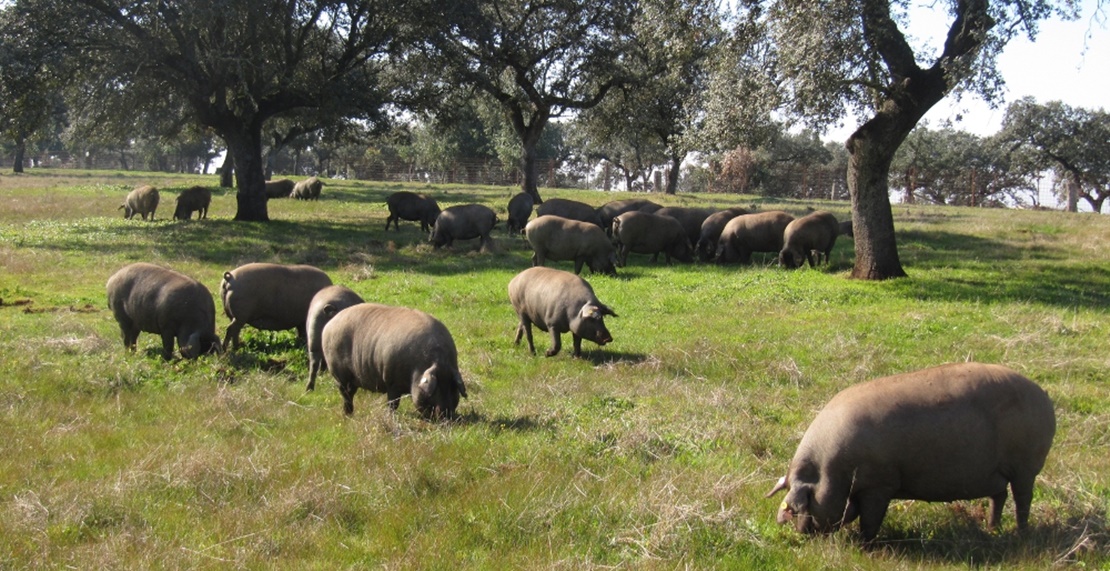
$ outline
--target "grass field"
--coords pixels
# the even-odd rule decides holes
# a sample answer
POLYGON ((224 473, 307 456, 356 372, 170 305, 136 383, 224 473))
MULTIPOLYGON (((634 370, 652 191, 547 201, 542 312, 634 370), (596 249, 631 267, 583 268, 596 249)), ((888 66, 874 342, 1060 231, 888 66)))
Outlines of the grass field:
MULTIPOLYGON (((217 185, 215 177, 132 173, 37 170, 0 181, 0 569, 49 568, 350 569, 775 569, 1110 568, 1110 216, 897 205, 894 213, 906 279, 874 283, 847 280, 853 257, 851 239, 840 239, 828 268, 786 271, 764 262, 751 268, 654 264, 635 254, 617 278, 586 275, 600 298, 621 316, 607 320, 615 341, 604 348, 584 343, 584 360, 563 354, 543 358, 550 339, 537 331, 538 358, 511 342, 516 323, 505 289, 512 276, 530 266, 528 246, 500 231, 491 252, 478 252, 472 240, 435 252, 414 222, 385 233, 385 196, 403 188, 434 194, 441 206, 480 201, 503 213, 513 189, 328 181, 320 202, 270 201, 270 223, 234 223, 235 193, 217 191, 208 220, 171 221, 174 194, 193 184, 217 185), (1006 364, 1040 383, 1054 399, 1059 430, 1038 482, 1029 531, 1017 533, 1010 501, 999 533, 985 532, 986 500, 947 503, 894 502, 874 546, 861 547, 854 525, 834 535, 807 537, 774 523, 779 497, 764 500, 818 409, 842 387, 876 377, 965 359, 1006 364), (137 260, 158 263, 194 276, 216 293, 222 272, 252 261, 314 264, 370 301, 414 307, 435 315, 452 330, 469 393, 454 424, 425 423, 406 401, 391 415, 382 395, 359 392, 349 419, 329 375, 306 394, 307 360, 293 333, 244 330, 245 349, 218 357, 162 362, 158 338, 143 333, 136 354, 126 352, 106 303, 104 283, 117 268, 137 260), (150 183, 163 190, 157 221, 124 220, 117 208, 128 189, 150 183)), ((651 196, 663 203, 780 208, 799 214, 811 205, 847 215, 847 203, 780 201, 723 195, 651 196)), ((542 189, 543 197, 567 197, 599 205, 625 194, 542 189)), ((220 313, 216 325, 221 336, 229 321, 220 313)))

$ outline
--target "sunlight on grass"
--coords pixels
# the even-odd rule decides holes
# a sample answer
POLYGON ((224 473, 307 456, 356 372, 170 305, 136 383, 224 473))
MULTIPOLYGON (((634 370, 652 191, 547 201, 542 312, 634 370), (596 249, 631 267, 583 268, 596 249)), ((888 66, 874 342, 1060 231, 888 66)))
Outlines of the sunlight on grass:
MULTIPOLYGON (((172 196, 193 183, 216 187, 215 177, 103 172, 57 172, 5 178, 0 205, 0 475, 0 568, 209 568, 581 569, 586 568, 932 569, 977 566, 1034 569, 1065 565, 1100 569, 1108 564, 1110 498, 1110 407, 1110 319, 1110 221, 1105 217, 1042 212, 903 206, 894 209, 900 252, 910 278, 879 283, 851 281, 852 240, 839 239, 829 267, 783 271, 765 258, 749 268, 654 263, 636 255, 617 277, 584 275, 620 317, 606 319, 615 341, 602 348, 584 341, 584 358, 533 356, 512 341, 517 322, 505 290, 513 275, 530 266, 528 245, 498 228, 493 250, 480 253, 474 240, 436 251, 412 222, 384 232, 385 197, 402 187, 435 194, 442 205, 482 201, 503 215, 512 189, 329 181, 320 202, 270 201, 270 224, 234 223, 234 191, 217 192, 208 220, 172 221, 172 196), (805 537, 774 522, 777 501, 762 498, 786 466, 815 412, 842 387, 879 376, 968 359, 1007 364, 1042 384, 1056 402, 1058 433, 1033 501, 1032 530, 1018 535, 1009 502, 1001 533, 984 531, 985 502, 894 502, 875 546, 861 547, 854 527, 831 536, 805 537), (454 334, 469 395, 452 424, 426 423, 406 400, 393 415, 380 394, 359 392, 354 417, 346 418, 330 374, 306 394, 307 360, 293 333, 243 330, 244 348, 222 356, 164 363, 155 335, 141 334, 136 353, 127 353, 105 302, 105 279, 118 268, 140 259, 184 271, 216 292, 223 272, 251 261, 316 264, 369 301, 420 308, 442 320, 454 334), (125 220, 116 208, 129 188, 149 183, 166 189, 157 221, 125 220)), ((749 205, 801 213, 810 205, 846 215, 847 204, 701 194, 651 198, 668 204, 749 205)), ((545 194, 601 204, 625 195, 544 189, 545 194)), ((551 342, 537 331, 537 349, 551 342)))

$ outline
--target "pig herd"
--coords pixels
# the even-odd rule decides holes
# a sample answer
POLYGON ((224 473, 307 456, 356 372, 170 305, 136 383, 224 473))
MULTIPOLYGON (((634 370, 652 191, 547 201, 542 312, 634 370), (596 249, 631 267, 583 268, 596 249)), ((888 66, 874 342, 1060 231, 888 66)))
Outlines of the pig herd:
MULTIPOLYGON (((874 539, 892 499, 947 501, 989 497, 988 527, 997 528, 1008 492, 1013 492, 1018 529, 1027 528, 1035 479, 1045 463, 1055 432, 1054 406, 1044 390, 1017 372, 998 365, 959 362, 850 386, 833 397, 808 427, 787 470, 768 496, 786 490, 777 518, 804 532, 831 532, 857 519, 864 542, 874 539)), ((107 282, 108 305, 119 326, 125 348, 133 351, 140 331, 161 336, 163 359, 171 360, 175 341, 183 358, 238 349, 240 329, 296 330, 308 353, 309 377, 306 389, 313 391, 318 374, 327 369, 336 380, 347 416, 353 413, 353 398, 358 389, 385 394, 392 410, 407 394, 418 412, 428 419, 451 419, 467 394, 454 341, 445 324, 422 311, 367 302, 313 266, 250 263, 224 273, 218 290, 224 313, 231 320, 221 341, 216 332, 214 297, 203 284, 184 274, 152 264, 134 263, 119 269, 107 282)), ((598 208, 570 200, 550 199, 540 205, 532 221, 533 200, 521 193, 507 205, 509 232, 524 234, 533 251, 533 266, 515 275, 507 285, 509 301, 519 319, 514 342, 525 338, 534 355, 533 325, 552 336, 546 356, 560 353, 562 333, 571 333, 574 357, 580 356, 583 338, 601 346, 613 341, 603 317, 617 315, 578 274, 584 264, 594 272, 613 274, 634 253, 670 259, 749 263, 753 252, 777 253, 779 264, 790 268, 827 262, 837 236, 851 230, 828 212, 817 211, 798 218, 781 211, 751 213, 740 207, 721 210, 663 207, 646 200, 615 201, 598 208), (547 260, 573 261, 575 273, 543 267, 547 260)), ((389 197, 386 229, 402 220, 420 223, 435 248, 475 237, 486 247, 498 217, 484 205, 460 205, 441 210, 432 197, 400 191, 389 197)), ((127 217, 154 215, 159 195, 153 187, 142 187, 129 194, 123 206, 127 217)), ((178 197, 178 209, 205 210, 210 196, 186 200, 187 191, 178 197)), ((287 196, 297 191, 290 181, 287 196)))

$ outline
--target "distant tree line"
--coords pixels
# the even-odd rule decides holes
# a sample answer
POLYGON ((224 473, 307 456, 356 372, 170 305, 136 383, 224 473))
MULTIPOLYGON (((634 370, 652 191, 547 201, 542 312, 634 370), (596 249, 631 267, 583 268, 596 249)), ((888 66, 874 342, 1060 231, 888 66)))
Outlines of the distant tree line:
POLYGON ((372 177, 403 169, 415 176, 446 176, 464 182, 483 177, 511 180, 541 203, 538 187, 601 179, 621 188, 677 192, 680 188, 788 196, 848 196, 856 229, 856 279, 882 279, 904 275, 897 254, 889 199, 892 188, 911 200, 991 205, 1020 192, 1022 175, 1051 169, 1098 210, 1106 194, 1105 152, 1083 146, 1093 136, 1105 147, 1105 114, 1051 103, 1020 102, 991 156, 975 154, 987 148, 948 131, 913 130, 924 113, 957 89, 998 101, 1002 84, 994 61, 1007 42, 1019 33, 1034 36, 1039 20, 1077 17, 1077 4, 1064 0, 945 0, 949 22, 942 48, 928 50, 902 31, 909 5, 891 0, 745 0, 725 5, 713 0, 454 0, 178 0, 12 0, 0 4, 0 143, 17 171, 29 157, 62 154, 91 165, 111 156, 121 168, 206 169, 224 149, 223 183, 237 188, 237 220, 269 220, 263 181, 273 171, 372 177), (813 133, 853 113, 866 119, 844 145, 824 145, 813 133), (963 160, 986 175, 964 183, 938 165, 963 160))

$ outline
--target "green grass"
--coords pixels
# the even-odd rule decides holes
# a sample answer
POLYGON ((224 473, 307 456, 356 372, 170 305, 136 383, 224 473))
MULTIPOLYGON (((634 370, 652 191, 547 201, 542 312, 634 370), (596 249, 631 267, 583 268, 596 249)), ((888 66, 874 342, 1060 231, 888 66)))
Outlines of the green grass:
MULTIPOLYGON (((217 192, 207 221, 171 221, 173 194, 196 183, 215 186, 214 176, 39 170, 0 178, 0 481, 0 568, 567 569, 599 568, 932 569, 977 566, 1035 569, 1071 564, 1093 569, 1110 567, 1110 381, 1110 218, 1103 216, 899 205, 894 210, 901 257, 910 278, 879 283, 851 281, 852 240, 839 240, 828 269, 785 271, 768 264, 748 268, 652 264, 636 255, 618 277, 587 276, 600 297, 621 316, 608 321, 616 341, 603 349, 585 343, 585 358, 557 357, 533 357, 511 342, 516 323, 505 292, 509 278, 530 265, 527 245, 499 232, 493 252, 479 253, 473 240, 435 252, 414 222, 385 233, 385 197, 402 187, 432 194, 444 205, 483 201, 501 213, 515 189, 328 180, 320 202, 270 201, 270 224, 234 223, 235 193, 217 192), (860 547, 854 527, 831 536, 803 537, 773 521, 779 499, 764 499, 818 409, 841 388, 870 378, 966 359, 1007 364, 1043 384, 1056 403, 1059 429, 1033 503, 1032 530, 1018 535, 1009 502, 1001 533, 989 534, 983 526, 986 501, 943 503, 895 502, 873 548, 860 547), (312 263, 371 301, 416 307, 439 317, 454 334, 469 395, 453 425, 426 423, 405 403, 391 415, 381 394, 358 393, 353 418, 346 418, 329 375, 306 395, 307 359, 290 332, 243 331, 244 349, 226 356, 163 363, 155 336, 141 334, 137 354, 126 353, 105 301, 104 282, 117 268, 140 259, 173 267, 216 289, 223 272, 245 262, 312 263), (129 189, 149 182, 164 191, 156 222, 124 221, 117 207, 129 189)), ((800 213, 809 205, 847 215, 846 203, 778 202, 724 195, 651 196, 667 204, 751 205, 800 213)), ((543 194, 602 204, 625 194, 543 189, 543 194)), ((550 338, 537 331, 540 355, 550 338)))

